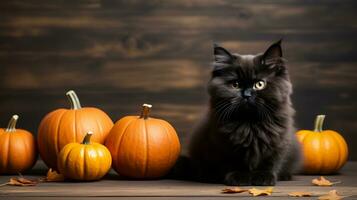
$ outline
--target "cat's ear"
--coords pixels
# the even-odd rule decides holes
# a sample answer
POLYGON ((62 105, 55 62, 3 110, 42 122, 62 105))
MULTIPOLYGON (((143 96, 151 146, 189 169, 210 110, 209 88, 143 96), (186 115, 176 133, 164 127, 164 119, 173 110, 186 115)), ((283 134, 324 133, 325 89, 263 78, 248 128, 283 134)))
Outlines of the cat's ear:
POLYGON ((268 65, 277 61, 281 59, 283 56, 281 45, 282 40, 279 40, 271 45, 265 52, 262 57, 262 64, 264 64, 268 65))
POLYGON ((214 54, 215 62, 220 63, 232 63, 234 59, 234 58, 230 52, 224 48, 215 43, 213 44, 214 48, 214 54))

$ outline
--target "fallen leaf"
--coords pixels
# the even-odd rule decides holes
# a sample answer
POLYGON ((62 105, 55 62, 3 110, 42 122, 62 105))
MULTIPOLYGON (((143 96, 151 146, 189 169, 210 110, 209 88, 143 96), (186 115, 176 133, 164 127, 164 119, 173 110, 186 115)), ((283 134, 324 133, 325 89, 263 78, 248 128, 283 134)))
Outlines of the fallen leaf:
POLYGON ((9 182, 8 182, 1 184, 0 185, 1 186, 9 185, 14 186, 34 186, 38 184, 40 182, 37 180, 31 180, 23 177, 22 174, 19 173, 19 177, 13 178, 15 177, 11 178, 10 178, 9 182))
POLYGON ((247 189, 243 189, 238 187, 233 187, 235 188, 226 188, 222 190, 222 193, 238 193, 247 192, 248 190, 247 189))
POLYGON ((64 176, 61 174, 57 173, 57 171, 53 170, 52 169, 51 167, 47 173, 47 175, 45 181, 50 182, 59 182, 64 181, 64 176))
POLYGON ((39 181, 31 180, 21 177, 17 178, 10 178, 9 182, 4 185, 20 186, 34 186, 38 184, 38 182, 39 181))
POLYGON ((253 188, 248 190, 250 194, 252 194, 254 196, 262 196, 271 195, 273 191, 273 187, 267 187, 269 188, 261 189, 253 188))
POLYGON ((289 196, 296 197, 308 197, 312 196, 312 193, 310 192, 304 192, 299 191, 295 192, 292 192, 288 194, 289 196))
POLYGON ((339 200, 343 198, 344 197, 342 197, 338 195, 336 190, 332 190, 326 195, 325 195, 318 197, 318 200, 339 200))
POLYGON ((17 178, 10 178, 10 180, 7 184, 7 185, 20 186, 32 186, 36 185, 35 183, 31 183, 31 181, 22 180, 17 178))
POLYGON ((321 175, 320 179, 317 178, 312 180, 312 184, 316 185, 317 186, 331 186, 335 184, 340 183, 340 181, 336 182, 332 182, 326 179, 322 176, 321 175))

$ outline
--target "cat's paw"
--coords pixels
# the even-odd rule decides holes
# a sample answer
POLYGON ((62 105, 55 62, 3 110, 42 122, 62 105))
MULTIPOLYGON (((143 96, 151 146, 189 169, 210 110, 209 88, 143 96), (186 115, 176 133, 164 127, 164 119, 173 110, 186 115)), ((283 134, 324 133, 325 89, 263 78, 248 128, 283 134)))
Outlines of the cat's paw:
POLYGON ((277 178, 275 174, 271 172, 267 171, 258 171, 260 172, 255 172, 253 173, 251 183, 252 181, 252 185, 261 186, 271 186, 276 184, 277 178))
POLYGON ((248 173, 240 172, 231 172, 227 173, 224 179, 224 184, 230 186, 244 186, 251 185, 251 177, 248 173))
POLYGON ((278 179, 280 181, 288 181, 292 180, 292 175, 290 174, 279 174, 278 179))

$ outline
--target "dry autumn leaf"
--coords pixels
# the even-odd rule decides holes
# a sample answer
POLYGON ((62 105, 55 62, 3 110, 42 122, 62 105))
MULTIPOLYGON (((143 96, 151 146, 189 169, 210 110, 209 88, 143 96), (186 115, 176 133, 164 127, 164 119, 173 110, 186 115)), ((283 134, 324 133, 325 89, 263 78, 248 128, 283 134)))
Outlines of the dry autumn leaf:
POLYGON ((338 200, 342 199, 342 197, 338 195, 336 190, 332 190, 326 195, 325 195, 318 197, 318 200, 338 200))
POLYGON ((33 186, 37 185, 38 182, 33 180, 26 179, 22 177, 18 178, 10 178, 10 182, 9 180, 8 185, 21 186, 33 186))
POLYGON ((252 194, 254 196, 262 196, 271 195, 273 191, 273 187, 267 187, 269 188, 261 189, 253 188, 248 190, 250 194, 252 194))
POLYGON ((312 180, 312 184, 313 184, 317 186, 331 186, 335 184, 339 183, 341 182, 332 182, 328 180, 322 176, 321 175, 320 179, 317 178, 312 180))
POLYGON ((310 192, 304 192, 299 191, 295 192, 292 192, 288 194, 289 196, 296 197, 308 197, 312 196, 312 193, 310 192))
POLYGON ((2 184, 0 186, 10 185, 13 186, 34 186, 38 184, 38 181, 34 180, 30 180, 25 178, 21 176, 18 178, 10 178, 9 182, 2 184))
POLYGON ((248 190, 247 189, 243 189, 238 187, 233 187, 235 188, 226 188, 222 190, 222 193, 238 193, 247 192, 248 190))
POLYGON ((47 175, 45 181, 50 182, 59 182, 64 181, 64 176, 61 174, 57 173, 57 171, 53 170, 52 169, 51 167, 47 173, 47 175))

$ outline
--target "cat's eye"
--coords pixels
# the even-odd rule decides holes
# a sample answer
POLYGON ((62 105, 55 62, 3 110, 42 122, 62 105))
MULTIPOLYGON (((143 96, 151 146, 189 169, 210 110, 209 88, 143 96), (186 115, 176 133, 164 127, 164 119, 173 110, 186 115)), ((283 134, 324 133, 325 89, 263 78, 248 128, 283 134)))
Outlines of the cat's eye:
POLYGON ((238 89, 239 87, 239 83, 236 81, 231 84, 233 88, 238 89))
POLYGON ((257 82, 256 82, 253 87, 254 90, 261 90, 265 88, 266 86, 266 82, 262 80, 261 80, 257 82))

